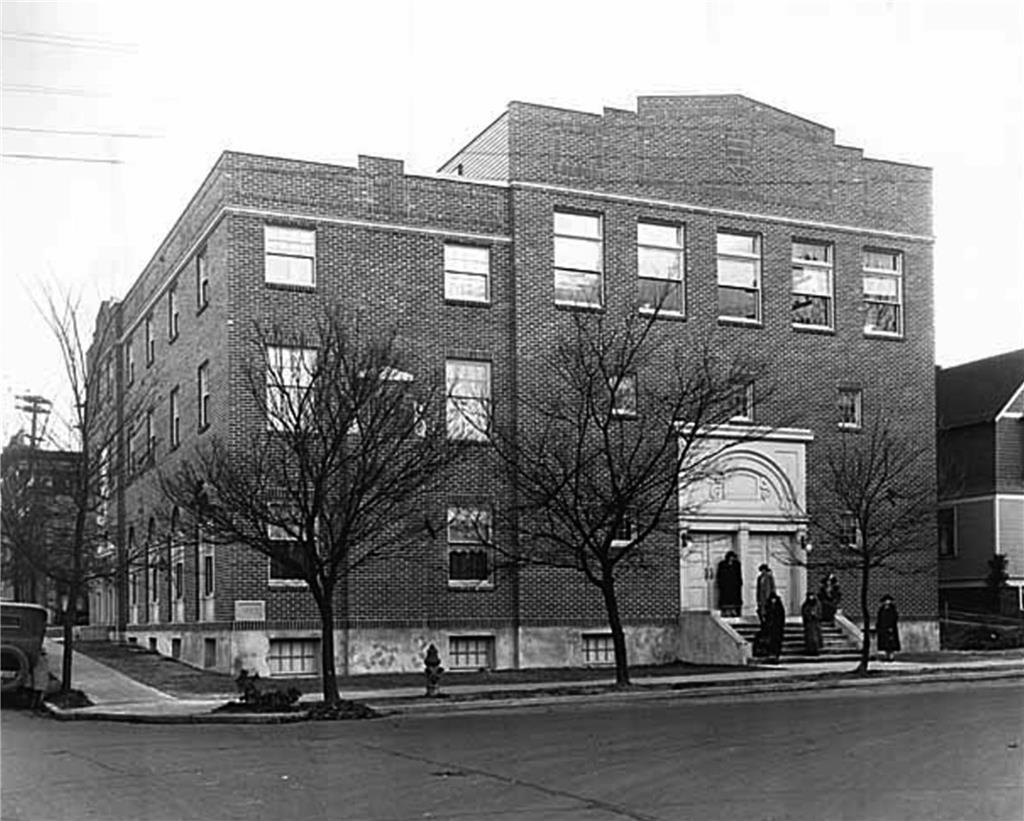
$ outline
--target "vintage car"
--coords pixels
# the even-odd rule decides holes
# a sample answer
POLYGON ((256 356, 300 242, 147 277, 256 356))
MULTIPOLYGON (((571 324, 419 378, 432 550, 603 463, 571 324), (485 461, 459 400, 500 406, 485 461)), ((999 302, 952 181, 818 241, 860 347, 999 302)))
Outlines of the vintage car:
POLYGON ((0 673, 2 677, 2 693, 10 693, 32 686, 33 671, 41 655, 47 619, 47 610, 39 605, 9 602, 0 602, 0 673))

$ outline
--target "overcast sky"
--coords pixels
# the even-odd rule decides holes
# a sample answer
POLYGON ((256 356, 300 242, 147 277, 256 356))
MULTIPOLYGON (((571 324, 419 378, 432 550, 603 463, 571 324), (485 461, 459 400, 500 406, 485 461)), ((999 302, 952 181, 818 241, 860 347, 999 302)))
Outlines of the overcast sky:
POLYGON ((863 148, 868 156, 927 165, 934 169, 937 362, 950 365, 1024 346, 1024 4, 1017 0, 707 0, 576 2, 569 0, 311 2, 107 0, 2 0, 0 258, 3 441, 22 423, 13 410, 13 395, 28 391, 60 399, 62 382, 56 350, 32 303, 43 282, 58 283, 80 294, 89 331, 99 299, 123 295, 224 148, 352 165, 359 153, 401 158, 411 172, 432 172, 514 99, 598 112, 605 106, 635 108, 636 95, 654 93, 741 93, 835 129, 838 143, 863 148))

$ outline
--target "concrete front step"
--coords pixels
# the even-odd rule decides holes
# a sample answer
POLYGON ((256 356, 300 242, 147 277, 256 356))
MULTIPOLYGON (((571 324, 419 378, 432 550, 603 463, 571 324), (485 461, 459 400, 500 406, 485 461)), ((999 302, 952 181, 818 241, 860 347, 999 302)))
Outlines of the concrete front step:
MULTIPOLYGON (((804 646, 803 627, 799 621, 787 620, 784 631, 781 657, 783 661, 792 663, 801 662, 858 660, 860 648, 835 625, 822 625, 823 644, 819 655, 815 656, 804 655, 804 646)), ((760 624, 754 621, 730 622, 731 627, 752 645, 760 629, 760 624)), ((763 657, 753 657, 751 663, 763 663, 763 657)))

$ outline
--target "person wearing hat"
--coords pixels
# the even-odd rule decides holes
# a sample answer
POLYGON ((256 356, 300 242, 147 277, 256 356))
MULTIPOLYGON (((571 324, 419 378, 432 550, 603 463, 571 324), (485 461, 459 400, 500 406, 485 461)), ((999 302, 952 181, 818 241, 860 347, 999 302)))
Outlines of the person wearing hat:
POLYGON ((901 650, 898 626, 898 613, 892 596, 887 594, 882 597, 876 621, 877 635, 877 646, 878 652, 883 653, 885 660, 891 661, 895 653, 901 650))
POLYGON ((756 588, 757 611, 760 622, 764 625, 767 605, 769 598, 776 593, 775 581, 770 568, 767 564, 762 563, 759 567, 759 575, 757 579, 756 588))
POLYGON ((742 604, 742 576, 740 563, 734 551, 728 551, 718 565, 716 572, 716 582, 718 590, 718 605, 723 617, 732 617, 740 615, 742 604))

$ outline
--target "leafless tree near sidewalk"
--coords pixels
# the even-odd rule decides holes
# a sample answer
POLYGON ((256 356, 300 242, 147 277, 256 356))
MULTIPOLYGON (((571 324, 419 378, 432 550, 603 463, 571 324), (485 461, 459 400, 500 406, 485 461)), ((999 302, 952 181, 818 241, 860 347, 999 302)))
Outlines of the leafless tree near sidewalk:
POLYGON ((345 581, 356 568, 394 556, 408 541, 429 529, 423 499, 460 453, 447 445, 442 415, 443 395, 437 388, 438 380, 405 351, 395 332, 366 332, 339 310, 327 310, 309 335, 295 336, 275 327, 254 328, 247 391, 263 421, 247 431, 212 440, 160 473, 159 482, 167 508, 178 511, 181 531, 199 533, 205 543, 240 546, 268 558, 285 573, 306 583, 318 609, 321 626, 321 671, 324 702, 333 706, 339 702, 335 664, 334 631, 339 605, 345 617, 345 581))
MULTIPOLYGON (((531 366, 536 388, 521 388, 515 425, 494 423, 487 434, 513 488, 513 503, 496 509, 493 544, 508 562, 573 570, 600 591, 613 641, 617 684, 629 685, 629 670, 618 584, 626 570, 642 566, 656 543, 651 537, 658 531, 676 536, 680 522, 679 489, 707 479, 727 445, 713 439, 715 431, 742 412, 742 405, 769 392, 771 386, 754 382, 759 366, 750 356, 731 354, 712 339, 692 341, 665 333, 656 316, 633 316, 619 323, 600 315, 573 315, 571 329, 546 358, 531 366)), ((750 427, 748 439, 763 435, 763 431, 750 427)))

